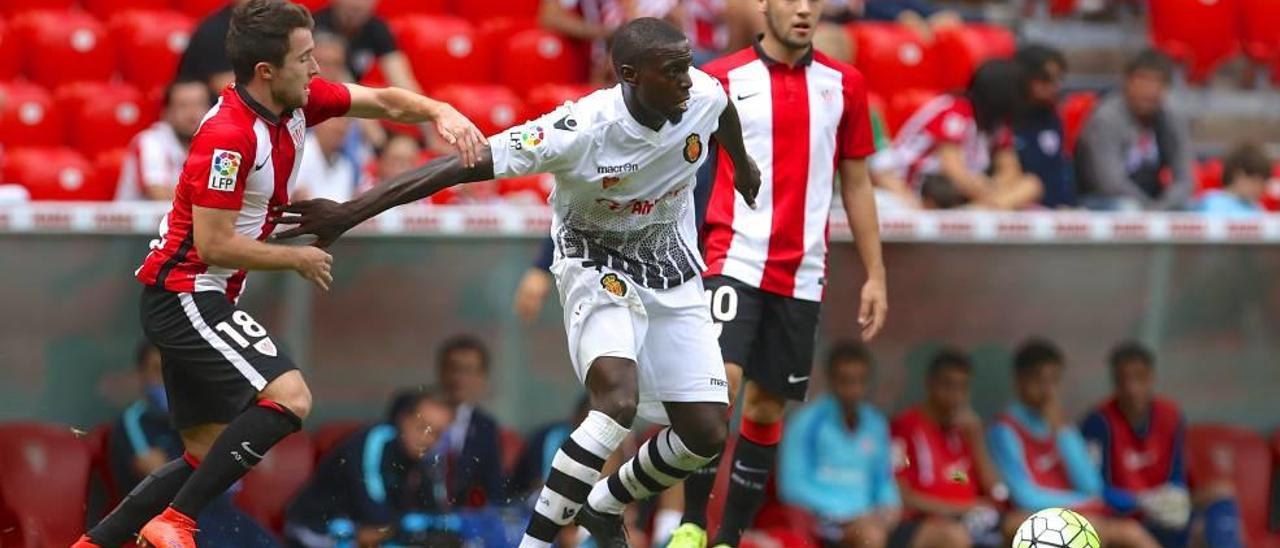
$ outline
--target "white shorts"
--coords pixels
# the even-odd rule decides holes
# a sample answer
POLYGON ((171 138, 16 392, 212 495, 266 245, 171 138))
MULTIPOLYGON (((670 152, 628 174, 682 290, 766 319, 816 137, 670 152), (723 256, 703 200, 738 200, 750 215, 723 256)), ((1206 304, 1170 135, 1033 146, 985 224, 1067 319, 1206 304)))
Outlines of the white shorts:
POLYGON ((616 357, 636 361, 638 377, 638 415, 648 421, 660 424, 670 424, 661 402, 695 402, 728 403, 728 385, 717 334, 706 303, 700 277, 669 290, 650 289, 633 282, 625 275, 607 268, 584 268, 580 259, 562 259, 553 266, 563 306, 570 356, 579 380, 584 382, 591 364, 599 357, 616 357))

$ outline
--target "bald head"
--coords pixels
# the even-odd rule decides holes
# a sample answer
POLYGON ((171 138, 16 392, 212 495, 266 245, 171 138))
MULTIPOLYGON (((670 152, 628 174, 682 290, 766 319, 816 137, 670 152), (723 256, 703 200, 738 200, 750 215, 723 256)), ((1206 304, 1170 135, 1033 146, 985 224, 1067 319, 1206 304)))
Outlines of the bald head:
POLYGON ((628 22, 618 29, 613 36, 611 57, 615 68, 619 70, 625 65, 636 67, 642 62, 653 58, 659 53, 683 48, 687 40, 684 34, 672 24, 660 19, 649 17, 642 17, 628 22))

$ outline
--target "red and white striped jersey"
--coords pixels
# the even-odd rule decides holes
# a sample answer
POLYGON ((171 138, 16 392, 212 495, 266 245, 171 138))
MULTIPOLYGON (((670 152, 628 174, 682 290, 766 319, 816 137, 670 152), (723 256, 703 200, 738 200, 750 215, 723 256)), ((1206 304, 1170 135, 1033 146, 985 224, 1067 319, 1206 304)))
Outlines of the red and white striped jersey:
POLYGON ((865 158, 875 151, 869 119, 866 90, 862 74, 849 65, 812 51, 793 67, 769 59, 758 42, 754 46, 713 61, 703 69, 720 80, 734 102, 741 121, 746 150, 760 168, 762 183, 754 211, 734 190, 732 163, 721 149, 703 231, 703 245, 708 267, 705 276, 723 275, 778 295, 813 301, 822 300, 826 263, 827 235, 836 166, 840 160, 865 158))
POLYGON ((172 126, 165 121, 158 121, 138 134, 131 140, 121 167, 115 199, 119 201, 146 200, 145 188, 149 186, 176 186, 186 157, 187 148, 179 139, 172 126))
POLYGON ((209 265, 202 260, 194 244, 192 206, 239 211, 235 226, 237 233, 264 241, 275 229, 275 224, 266 221, 270 207, 287 203, 294 184, 304 142, 306 128, 332 117, 345 115, 350 109, 350 94, 344 85, 315 78, 309 84, 309 98, 305 107, 280 114, 269 111, 240 88, 228 86, 204 118, 192 141, 189 154, 182 170, 172 208, 161 222, 159 239, 151 243, 151 251, 135 275, 141 282, 175 292, 224 291, 233 302, 243 289, 246 272, 209 265))
POLYGON ((918 190, 924 176, 940 172, 940 163, 935 153, 938 147, 945 144, 953 144, 960 147, 966 166, 974 172, 986 172, 990 166, 993 151, 1013 147, 1012 131, 1006 126, 1001 126, 991 136, 979 130, 971 102, 965 97, 947 94, 938 97, 924 104, 904 123, 891 147, 877 154, 871 165, 876 171, 893 173, 918 190))

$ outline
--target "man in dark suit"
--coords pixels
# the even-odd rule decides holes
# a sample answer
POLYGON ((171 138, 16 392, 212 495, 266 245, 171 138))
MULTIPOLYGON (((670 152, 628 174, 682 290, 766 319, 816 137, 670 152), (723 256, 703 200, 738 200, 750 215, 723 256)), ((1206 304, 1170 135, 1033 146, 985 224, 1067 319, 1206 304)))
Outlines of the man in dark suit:
POLYGON ((443 440, 449 452, 450 460, 448 490, 452 504, 459 507, 480 507, 487 504, 507 502, 506 484, 501 464, 500 427, 494 417, 478 406, 488 390, 490 358, 486 345, 477 338, 469 335, 456 335, 446 340, 440 347, 437 356, 438 379, 446 402, 454 408, 454 419, 443 440))

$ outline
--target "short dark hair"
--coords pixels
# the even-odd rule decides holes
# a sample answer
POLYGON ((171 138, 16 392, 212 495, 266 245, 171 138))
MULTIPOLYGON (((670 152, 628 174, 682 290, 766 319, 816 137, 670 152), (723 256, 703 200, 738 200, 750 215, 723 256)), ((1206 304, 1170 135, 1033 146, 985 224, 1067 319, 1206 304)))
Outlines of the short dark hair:
POLYGON ((443 369, 448 362, 448 358, 454 353, 461 351, 474 351, 480 354, 481 358, 482 369, 488 374, 490 363, 489 350, 483 341, 477 337, 469 334, 458 334, 450 337, 443 342, 439 348, 437 356, 437 367, 443 369))
POLYGON ((1235 146, 1227 155, 1223 161, 1222 181, 1224 186, 1228 187, 1232 185, 1238 177, 1245 176, 1268 178, 1272 171, 1272 161, 1261 147, 1253 143, 1245 143, 1235 146))
POLYGON ((1021 66, 1028 78, 1042 80, 1046 79, 1050 76, 1046 67, 1050 64, 1057 64, 1065 72, 1067 68, 1067 62, 1065 56, 1060 50, 1041 44, 1028 44, 1019 49, 1015 55, 1015 59, 1021 66))
POLYGON ((983 132, 991 132, 1020 112, 1025 103, 1025 75, 1020 64, 1008 59, 993 59, 985 62, 976 69, 967 88, 966 94, 972 105, 977 126, 983 132))
POLYGON ((226 53, 234 72, 236 82, 246 84, 252 79, 255 66, 262 61, 278 66, 283 65, 289 46, 289 37, 293 30, 299 28, 310 29, 314 27, 314 21, 309 11, 303 6, 284 0, 251 0, 233 9, 229 30, 226 39, 226 53))
POLYGON ((826 369, 828 373, 834 372, 835 368, 840 364, 854 362, 863 364, 870 368, 874 365, 874 359, 870 351, 863 343, 851 340, 841 340, 832 345, 828 351, 826 361, 826 369))
POLYGON ((165 88, 163 96, 162 107, 167 108, 171 105, 175 91, 179 86, 197 85, 201 86, 204 90, 206 94, 206 100, 211 106, 213 102, 212 98, 214 94, 207 82, 198 79, 186 78, 171 81, 165 88))
POLYGON ((148 355, 152 352, 158 352, 158 348, 147 339, 143 338, 138 341, 135 347, 135 364, 138 369, 142 369, 148 355))
POLYGON ((1148 71, 1157 73, 1166 84, 1172 80, 1175 66, 1174 61, 1167 55, 1155 49, 1145 49, 1133 57, 1125 66, 1124 73, 1126 77, 1130 76, 1139 71, 1148 71))
POLYGON ((1063 354, 1055 344, 1043 338, 1032 338, 1022 343, 1014 354, 1014 369, 1016 375, 1021 376, 1033 372, 1042 366, 1049 364, 1064 364, 1063 354))
POLYGON ((929 362, 927 375, 930 380, 943 372, 948 370, 959 371, 967 374, 971 374, 973 369, 972 364, 967 354, 957 348, 951 347, 947 347, 940 350, 929 362))
POLYGON ((388 422, 394 425, 425 402, 432 402, 446 409, 450 408, 438 394, 437 390, 433 388, 415 387, 416 388, 402 389, 394 394, 388 407, 386 418, 388 422))
POLYGON ((621 26, 612 36, 611 57, 616 71, 625 64, 634 66, 650 56, 653 50, 676 43, 687 41, 687 37, 675 26, 664 20, 651 17, 641 17, 630 21, 621 26))
POLYGON ((1155 359, 1153 353, 1143 344, 1135 340, 1120 342, 1111 351, 1108 361, 1113 373, 1123 364, 1133 361, 1139 361, 1150 367, 1154 367, 1155 363, 1155 359))

